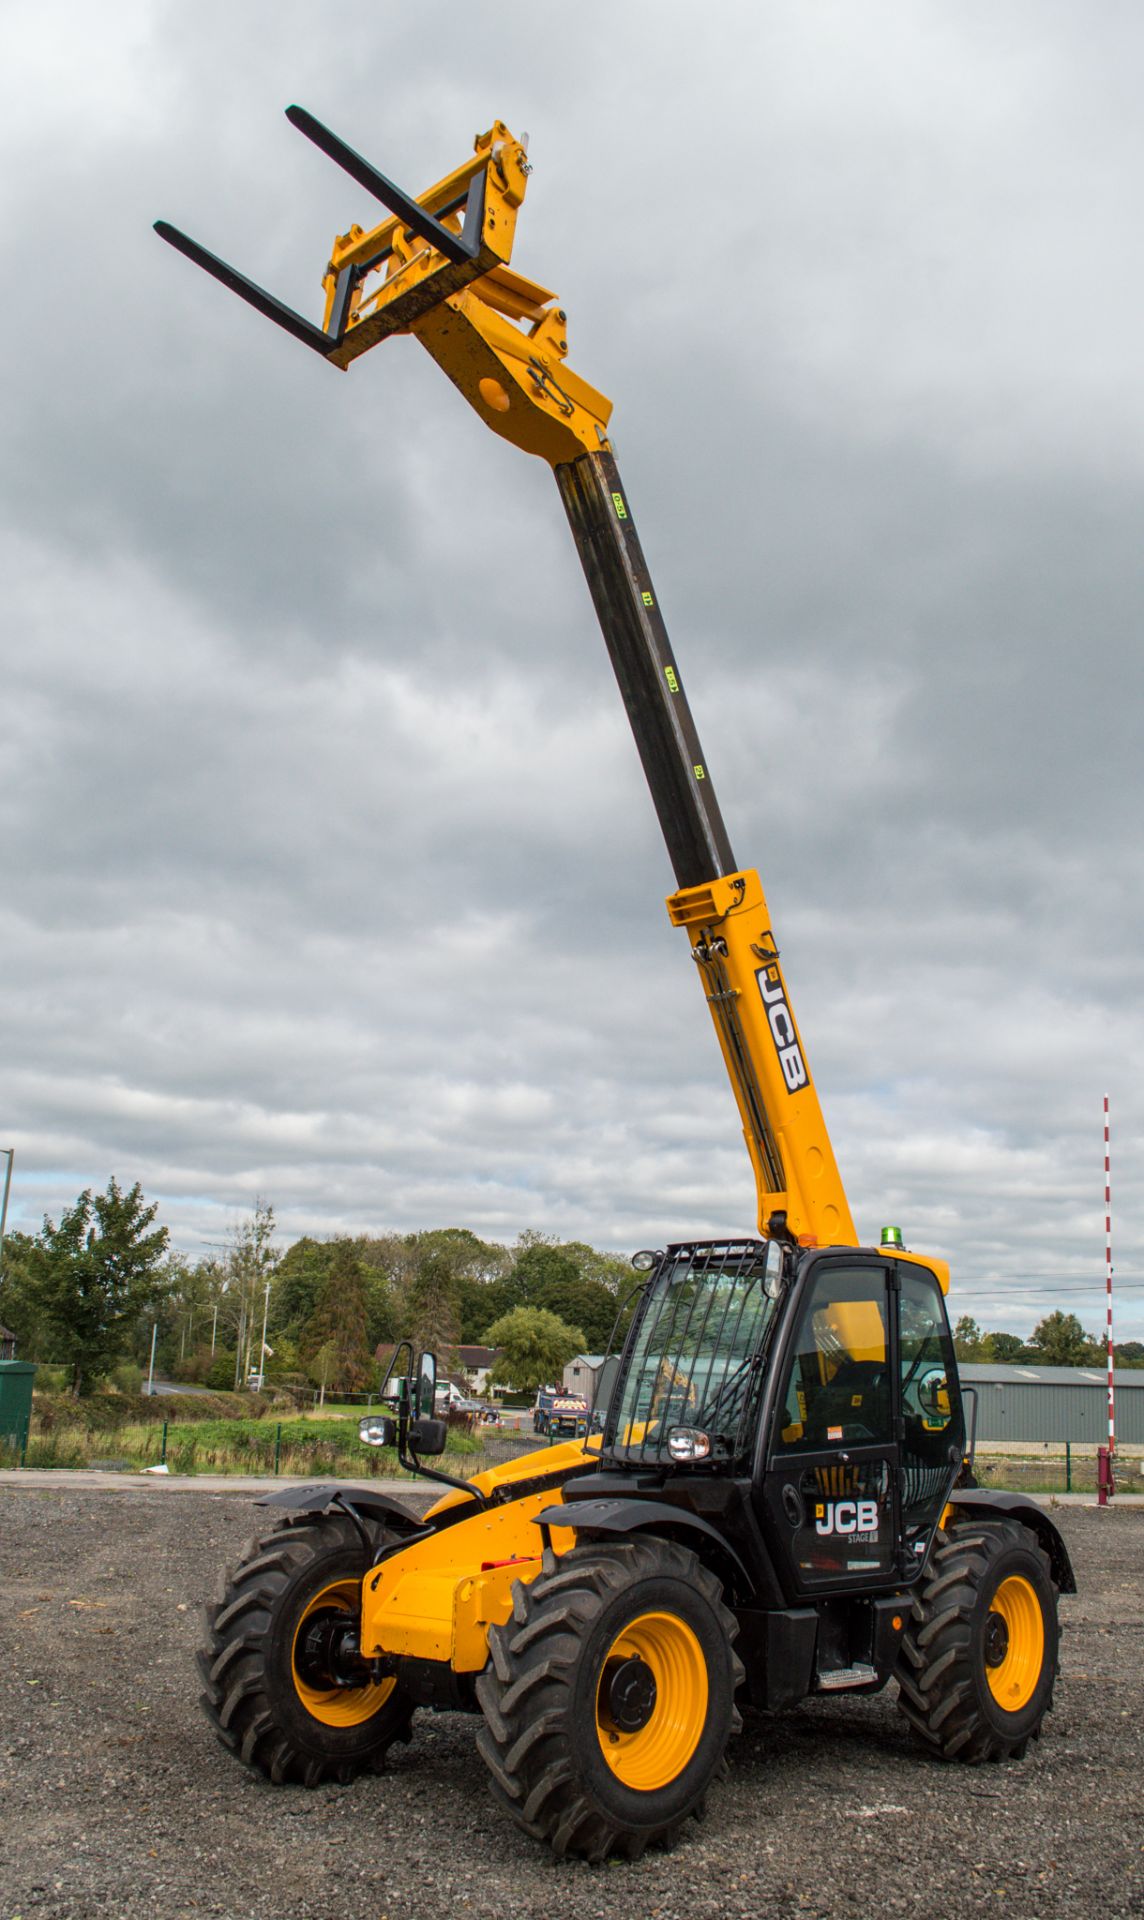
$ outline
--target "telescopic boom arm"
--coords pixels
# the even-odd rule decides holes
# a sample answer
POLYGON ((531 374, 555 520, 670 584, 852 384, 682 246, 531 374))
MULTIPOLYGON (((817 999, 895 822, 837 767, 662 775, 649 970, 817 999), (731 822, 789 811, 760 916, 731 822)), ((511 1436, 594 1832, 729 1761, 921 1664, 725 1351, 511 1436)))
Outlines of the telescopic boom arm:
POLYGON ((686 930, 736 1099, 758 1189, 760 1229, 808 1244, 858 1244, 805 1052, 793 1018, 759 876, 737 867, 607 433, 612 403, 567 366, 567 319, 554 294, 510 268, 516 221, 528 181, 527 137, 517 140, 501 121, 476 139, 473 157, 416 198, 408 196, 303 109, 290 106, 286 117, 390 212, 369 231, 355 225, 336 239, 324 278, 325 312, 320 326, 293 311, 168 223, 156 222, 159 235, 260 312, 341 369, 392 333, 414 335, 492 430, 552 465, 640 755, 678 886, 666 904, 672 923, 686 930))

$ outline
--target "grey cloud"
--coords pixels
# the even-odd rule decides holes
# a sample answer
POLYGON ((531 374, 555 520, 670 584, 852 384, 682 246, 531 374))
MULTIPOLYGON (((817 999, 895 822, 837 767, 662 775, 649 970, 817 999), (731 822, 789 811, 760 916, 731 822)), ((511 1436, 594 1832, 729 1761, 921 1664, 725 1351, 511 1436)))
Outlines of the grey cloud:
MULTIPOLYGON (((912 1242, 950 1255, 963 1302, 993 1324, 1022 1326, 1061 1303, 1098 1325, 1097 1294, 1050 1290, 1101 1279, 1100 1096, 1115 1102, 1118 1267, 1144 1283, 1141 1199, 1139 464, 1136 72, 1144 30, 1132 8, 1107 8, 1099 44, 1073 7, 1010 3, 986 16, 927 6, 720 7, 701 33, 675 0, 584 1, 574 19, 514 37, 491 6, 343 6, 337 21, 302 5, 122 6, 110 19, 58 2, 8 11, 0 237, 35 289, 45 245, 66 263, 43 299, 5 304, 5 464, 0 473, 5 701, 0 753, 4 1044, 0 1128, 18 1147, 14 1216, 24 1225, 112 1173, 141 1180, 191 1249, 265 1193, 288 1233, 463 1223, 502 1237, 529 1225, 621 1247, 753 1224, 746 1158, 684 945, 661 910, 671 879, 550 477, 484 432, 415 344, 400 340, 338 377, 159 245, 149 222, 165 214, 310 313, 331 234, 370 209, 279 117, 296 97, 415 187, 452 165, 495 112, 530 130, 535 163, 516 258, 567 303, 574 365, 615 397, 619 455, 740 860, 761 866, 803 1030, 862 1231, 899 1218, 912 1242)), ((1126 1332, 1144 1321, 1144 1290, 1123 1300, 1126 1332)))

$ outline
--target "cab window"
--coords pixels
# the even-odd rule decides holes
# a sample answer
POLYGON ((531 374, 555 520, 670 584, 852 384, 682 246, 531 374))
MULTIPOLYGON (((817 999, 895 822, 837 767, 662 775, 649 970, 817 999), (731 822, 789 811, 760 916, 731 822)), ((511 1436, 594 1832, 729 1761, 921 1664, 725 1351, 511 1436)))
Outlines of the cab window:
POLYGON ((892 1399, 888 1360, 885 1271, 826 1264, 818 1270, 802 1312, 784 1395, 776 1450, 822 1450, 836 1446, 892 1442, 892 1399))
POLYGON ((953 1451, 956 1456, 964 1444, 964 1425, 951 1337, 939 1285, 929 1270, 902 1266, 900 1285, 900 1365, 903 1426, 903 1465, 919 1469, 945 1467, 953 1451))

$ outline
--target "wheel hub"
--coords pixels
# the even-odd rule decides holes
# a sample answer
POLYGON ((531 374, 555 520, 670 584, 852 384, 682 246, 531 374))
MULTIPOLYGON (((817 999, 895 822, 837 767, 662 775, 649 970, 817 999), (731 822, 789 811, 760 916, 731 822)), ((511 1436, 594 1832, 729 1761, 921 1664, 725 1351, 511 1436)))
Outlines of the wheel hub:
POLYGON ((657 1694, 655 1677, 649 1665, 638 1656, 612 1659, 606 1663, 599 1695, 601 1721, 613 1731, 628 1734, 637 1732, 647 1725, 655 1709, 657 1694))
POLYGON ((360 1687, 370 1679, 369 1671, 360 1654, 357 1620, 340 1608, 322 1608, 307 1618, 299 1635, 295 1651, 295 1668, 304 1684, 317 1690, 360 1687))
POLYGON ((984 1632, 984 1655, 986 1666, 993 1668, 1000 1667, 1004 1663, 1009 1647, 1009 1625, 999 1612, 993 1611, 988 1615, 984 1632))

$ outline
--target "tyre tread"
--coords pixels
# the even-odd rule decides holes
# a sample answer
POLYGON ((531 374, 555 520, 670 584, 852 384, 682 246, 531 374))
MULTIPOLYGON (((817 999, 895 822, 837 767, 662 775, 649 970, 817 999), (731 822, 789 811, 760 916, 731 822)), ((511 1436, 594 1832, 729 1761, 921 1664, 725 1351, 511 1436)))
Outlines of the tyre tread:
POLYGON ((376 1721, 365 1722, 375 1738, 361 1738, 362 1727, 354 1729, 354 1751, 348 1754, 310 1749, 282 1722, 278 1698, 279 1684, 267 1665, 267 1647, 275 1610, 293 1580, 325 1559, 348 1548, 360 1552, 360 1540, 348 1517, 286 1514, 270 1531, 249 1541, 217 1602, 205 1609, 208 1640, 196 1657, 203 1684, 200 1702, 221 1743, 275 1785, 298 1783, 313 1788, 330 1779, 348 1781, 361 1771, 378 1771, 392 1742, 408 1740, 413 1704, 390 1695, 401 1711, 380 1711, 376 1721))
MULTIPOLYGON (((683 1819, 678 1815, 634 1827, 602 1805, 578 1777, 568 1746, 579 1646, 607 1605, 641 1578, 673 1577, 700 1591, 717 1618, 728 1646, 732 1699, 745 1674, 733 1647, 738 1623, 724 1603, 720 1583, 691 1550, 659 1539, 635 1538, 603 1546, 588 1543, 559 1558, 546 1549, 540 1573, 532 1583, 516 1582, 511 1620, 489 1630, 490 1661, 475 1688, 485 1723, 476 1741, 497 1803, 531 1836, 547 1842, 557 1856, 579 1855, 594 1863, 615 1855, 637 1860, 649 1844, 669 1846, 677 1836, 683 1819)), ((737 1731, 742 1722, 732 1703, 728 1731, 737 1731)), ((706 1780, 691 1812, 705 1811, 706 1780)), ((716 1778, 725 1764, 721 1755, 710 1776, 716 1778)))
POLYGON ((1008 1518, 989 1523, 937 1531, 924 1586, 914 1599, 899 1653, 897 1671, 899 1709, 920 1741, 940 1757, 969 1764, 1023 1757, 1029 1738, 1039 1736, 1042 1717, 1051 1709, 1055 1661, 1035 1725, 1006 1732, 990 1720, 980 1706, 974 1624, 983 1588, 997 1579, 997 1562, 1015 1548, 1034 1556, 1056 1603, 1048 1559, 1031 1530, 1008 1518))

